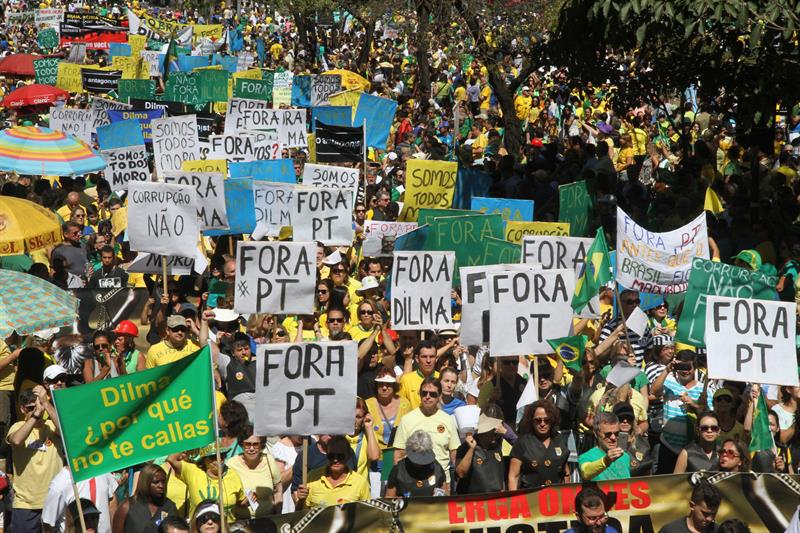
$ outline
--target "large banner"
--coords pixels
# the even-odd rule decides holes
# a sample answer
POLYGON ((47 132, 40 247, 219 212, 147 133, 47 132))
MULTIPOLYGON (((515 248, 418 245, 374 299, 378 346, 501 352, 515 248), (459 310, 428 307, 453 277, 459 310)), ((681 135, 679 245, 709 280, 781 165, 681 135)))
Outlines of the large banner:
POLYGON ((656 233, 643 228, 621 209, 617 207, 617 265, 616 280, 627 288, 639 291, 658 294, 672 294, 685 292, 688 286, 693 257, 699 257, 705 259, 709 258, 707 227, 704 211, 689 223, 675 230, 662 233, 656 233))
POLYGON ((777 282, 776 277, 719 262, 694 258, 688 288, 686 293, 675 339, 680 342, 700 347, 705 346, 706 312, 706 297, 712 295, 767 300, 777 300, 777 294, 774 289, 777 282))
MULTIPOLYGON (((309 511, 290 514, 273 519, 278 531, 347 531, 351 533, 386 533, 400 531, 407 533, 562 533, 576 522, 573 501, 582 488, 578 483, 545 487, 535 491, 464 496, 386 499, 315 508, 309 511)), ((723 495, 716 519, 717 524, 733 517, 744 521, 753 533, 772 533, 784 531, 800 500, 800 485, 798 476, 770 474, 720 474, 711 476, 702 473, 653 476, 602 482, 597 485, 611 497, 614 503, 608 511, 608 524, 621 533, 655 533, 670 522, 688 515, 688 501, 693 485, 705 476, 723 495)))
POLYGON ((69 465, 75 482, 145 462, 154 458, 208 445, 214 441, 213 408, 213 382, 211 372, 210 348, 206 347, 176 362, 112 379, 97 381, 80 386, 53 391, 69 465))

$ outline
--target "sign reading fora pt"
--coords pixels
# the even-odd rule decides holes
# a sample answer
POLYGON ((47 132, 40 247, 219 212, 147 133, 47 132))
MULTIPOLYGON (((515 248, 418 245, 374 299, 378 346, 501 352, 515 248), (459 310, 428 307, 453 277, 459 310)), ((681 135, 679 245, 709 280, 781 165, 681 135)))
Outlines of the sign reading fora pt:
POLYGON ((210 351, 207 347, 176 362, 108 380, 97 381, 77 387, 54 391, 54 398, 64 440, 69 466, 76 482, 141 463, 162 456, 208 445, 214 441, 213 407, 210 351))
POLYGON ((348 434, 352 432, 356 398, 357 364, 357 343, 350 341, 343 342, 290 343, 259 345, 257 355, 257 370, 256 397, 257 405, 268 406, 255 412, 254 426, 256 435, 294 434, 302 435, 321 434, 348 434))

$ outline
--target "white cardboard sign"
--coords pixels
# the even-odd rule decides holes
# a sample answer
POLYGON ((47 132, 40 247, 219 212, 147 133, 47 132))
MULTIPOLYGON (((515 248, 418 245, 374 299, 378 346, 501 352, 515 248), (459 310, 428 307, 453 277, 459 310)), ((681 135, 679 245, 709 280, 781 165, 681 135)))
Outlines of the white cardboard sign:
POLYGON ((451 295, 453 271, 455 263, 455 252, 404 252, 395 251, 392 273, 391 302, 392 327, 396 330, 409 330, 440 329, 452 327, 451 310, 451 295))

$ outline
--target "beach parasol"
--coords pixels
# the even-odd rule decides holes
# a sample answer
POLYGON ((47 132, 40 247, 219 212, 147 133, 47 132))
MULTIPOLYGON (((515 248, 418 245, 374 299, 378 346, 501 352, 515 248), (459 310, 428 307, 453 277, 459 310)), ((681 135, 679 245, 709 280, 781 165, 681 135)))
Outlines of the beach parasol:
POLYGON ((54 175, 58 176, 81 175, 102 170, 107 164, 100 154, 72 135, 42 127, 28 126, 10 128, 0 132, 0 170, 15 171, 20 174, 37 175, 54 175))
POLYGON ((41 249, 62 242, 62 233, 60 221, 55 213, 31 201, 9 196, 0 196, 0 256, 9 255, 16 255, 41 249))
POLYGON ((15 90, 2 99, 2 106, 13 108, 54 103, 58 101, 65 101, 70 97, 69 92, 50 85, 38 84, 27 85, 15 90))
POLYGON ((13 54, 0 59, 0 74, 3 74, 17 76, 35 76, 35 73, 33 61, 42 58, 41 56, 30 54, 13 54))
POLYGON ((5 338, 14 331, 21 335, 27 335, 38 331, 72 324, 76 316, 78 301, 72 294, 43 279, 27 274, 9 270, 0 269, 0 285, 3 289, 0 293, 0 338, 5 338))

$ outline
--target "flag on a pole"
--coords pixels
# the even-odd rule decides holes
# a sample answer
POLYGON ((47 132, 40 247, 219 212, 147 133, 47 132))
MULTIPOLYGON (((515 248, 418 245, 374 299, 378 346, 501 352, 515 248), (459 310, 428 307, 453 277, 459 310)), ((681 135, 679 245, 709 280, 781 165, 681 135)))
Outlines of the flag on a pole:
POLYGON ((724 211, 724 208, 720 199, 716 192, 710 187, 707 187, 705 194, 704 207, 704 211, 709 211, 716 215, 724 211))
POLYGON ((576 282, 574 295, 571 304, 576 313, 580 313, 591 300, 598 295, 599 289, 612 279, 610 262, 607 245, 602 226, 597 231, 595 238, 587 253, 580 275, 576 282))
POLYGON ((581 371, 583 356, 588 337, 584 335, 578 335, 574 336, 548 340, 546 340, 561 359, 566 367, 576 372, 581 371))
POLYGON ((178 55, 177 50, 177 44, 174 38, 171 38, 167 47, 166 53, 164 54, 163 75, 163 80, 166 84, 170 71, 178 71, 177 60, 178 55))
POLYGON ((324 163, 353 162, 363 162, 364 134, 363 125, 356 127, 332 126, 316 120, 315 125, 316 156, 317 162, 324 163))
POLYGON ((769 427, 769 420, 768 413, 769 413, 763 393, 761 393, 754 407, 754 411, 749 449, 751 453, 764 450, 772 450, 775 446, 769 427))

